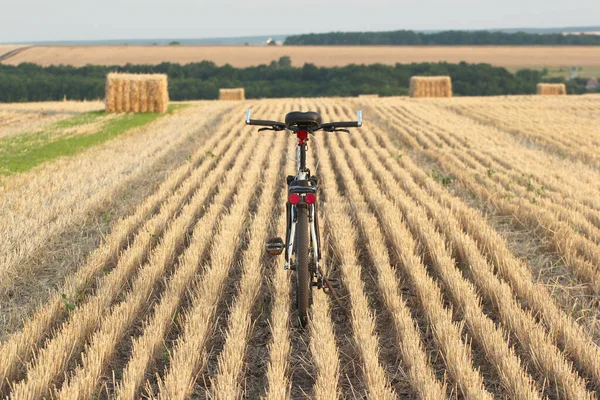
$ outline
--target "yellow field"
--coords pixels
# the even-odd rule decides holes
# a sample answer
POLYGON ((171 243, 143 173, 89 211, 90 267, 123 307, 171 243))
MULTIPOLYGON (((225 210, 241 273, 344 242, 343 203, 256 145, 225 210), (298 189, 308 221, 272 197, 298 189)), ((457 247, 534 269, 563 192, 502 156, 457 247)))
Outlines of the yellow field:
POLYGON ((44 66, 61 64, 79 66, 90 64, 99 65, 154 64, 168 62, 184 64, 206 60, 212 61, 219 65, 230 64, 235 67, 243 67, 267 64, 285 55, 290 56, 294 66, 301 66, 308 62, 319 66, 344 66, 350 64, 366 64, 381 63, 391 65, 398 63, 427 62, 438 62, 443 61, 454 63, 464 61, 472 63, 488 63, 493 65, 511 67, 554 67, 561 66, 600 67, 600 47, 585 47, 567 46, 563 47, 533 46, 421 46, 232 46, 36 46, 25 50, 3 62, 7 64, 16 65, 25 62, 37 63, 44 66))
POLYGON ((0 393, 18 398, 264 398, 443 398, 594 399, 600 389, 600 272, 600 160, 596 152, 600 142, 600 95, 582 96, 531 96, 431 99, 385 98, 252 100, 237 102, 201 102, 76 156, 51 162, 24 174, 2 178, 0 305, 2 328, 0 347, 0 393), (294 170, 288 154, 294 139, 281 132, 258 133, 242 123, 245 108, 252 107, 255 118, 280 119, 290 110, 317 110, 328 120, 349 120, 362 107, 366 124, 351 133, 317 133, 310 145, 308 164, 320 178, 319 195, 326 275, 339 281, 340 304, 315 288, 309 329, 301 330, 294 312, 294 274, 282 269, 283 260, 266 257, 263 246, 267 236, 284 234, 285 176, 294 170))
POLYGON ((18 135, 25 132, 30 132, 43 129, 48 125, 84 112, 96 110, 103 108, 103 103, 97 101, 87 102, 67 102, 59 103, 34 103, 0 104, 0 138, 4 138, 18 135))

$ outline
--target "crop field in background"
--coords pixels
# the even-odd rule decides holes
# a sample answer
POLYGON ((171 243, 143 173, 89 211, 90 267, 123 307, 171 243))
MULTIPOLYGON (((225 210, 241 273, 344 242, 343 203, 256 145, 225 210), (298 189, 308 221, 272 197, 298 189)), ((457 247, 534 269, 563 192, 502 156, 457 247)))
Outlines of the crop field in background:
POLYGON ((245 67, 266 64, 283 56, 291 56, 292 65, 302 67, 306 62, 325 67, 380 63, 391 65, 398 63, 441 62, 458 63, 462 61, 470 63, 487 63, 497 66, 516 68, 547 67, 568 67, 576 65, 582 67, 585 73, 589 67, 600 67, 600 48, 591 46, 583 47, 571 46, 386 46, 33 46, 3 61, 4 64, 16 65, 26 62, 35 63, 43 66, 64 64, 81 67, 89 64, 93 65, 158 64, 165 62, 185 64, 193 62, 212 61, 218 65, 230 64, 235 67, 245 67))
MULTIPOLYGON (((600 196, 600 130, 600 95, 429 99, 387 98, 334 98, 196 102, 75 155, 46 162, 26 172, 0 177, 3 206, 0 212, 0 394, 17 398, 87 399, 92 398, 271 398, 429 398, 594 399, 600 389, 600 196), (326 120, 350 120, 361 107, 366 124, 352 133, 316 134, 310 145, 308 164, 320 180, 320 206, 326 275, 338 281, 339 304, 322 291, 314 290, 310 328, 301 330, 294 312, 294 275, 282 269, 283 260, 264 255, 265 238, 284 234, 285 176, 293 172, 293 139, 283 133, 259 133, 243 124, 244 110, 251 106, 255 118, 282 119, 289 110, 318 110, 326 120)), ((7 124, 15 133, 29 120, 16 118, 7 124)), ((47 111, 63 103, 45 104, 47 111)))

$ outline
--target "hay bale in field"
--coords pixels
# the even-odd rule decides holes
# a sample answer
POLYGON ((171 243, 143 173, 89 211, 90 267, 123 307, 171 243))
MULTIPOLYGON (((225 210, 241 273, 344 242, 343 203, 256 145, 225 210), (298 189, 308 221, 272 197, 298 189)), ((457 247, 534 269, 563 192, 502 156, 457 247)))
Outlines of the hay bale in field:
POLYGON ((225 89, 221 88, 219 91, 219 100, 245 100, 245 89, 243 88, 237 88, 225 89))
POLYGON ((149 111, 148 104, 148 82, 144 81, 139 81, 137 84, 139 92, 140 112, 147 112, 149 111))
POLYGON ((122 84, 123 86, 122 106, 122 110, 131 110, 131 103, 130 99, 131 93, 131 80, 123 80, 122 84))
POLYGON ((410 87, 409 89, 410 97, 452 97, 452 84, 450 76, 412 76, 410 82, 410 87))
POLYGON ((167 111, 169 101, 167 75, 163 74, 129 74, 111 73, 107 75, 106 88, 106 98, 105 103, 107 112, 156 112, 163 113, 167 111))
POLYGON ((537 95, 567 95, 566 89, 566 85, 563 83, 537 83, 537 95))

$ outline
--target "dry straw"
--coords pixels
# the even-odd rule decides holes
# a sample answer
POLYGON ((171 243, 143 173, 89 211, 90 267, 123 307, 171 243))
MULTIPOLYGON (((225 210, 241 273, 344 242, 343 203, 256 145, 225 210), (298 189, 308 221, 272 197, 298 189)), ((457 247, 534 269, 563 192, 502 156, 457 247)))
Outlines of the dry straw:
POLYGON ((567 95, 566 89, 566 85, 563 83, 537 83, 537 95, 567 95))
POLYGON ((412 76, 410 82, 410 97, 452 97, 452 84, 450 76, 433 76, 429 77, 417 76, 412 76))
POLYGON ((169 100, 167 76, 164 74, 151 74, 145 75, 129 74, 111 73, 107 75, 106 88, 106 112, 156 112, 163 113, 167 111, 169 100))
POLYGON ((245 89, 243 88, 239 88, 225 89, 221 88, 219 91, 219 100, 245 100, 245 89))

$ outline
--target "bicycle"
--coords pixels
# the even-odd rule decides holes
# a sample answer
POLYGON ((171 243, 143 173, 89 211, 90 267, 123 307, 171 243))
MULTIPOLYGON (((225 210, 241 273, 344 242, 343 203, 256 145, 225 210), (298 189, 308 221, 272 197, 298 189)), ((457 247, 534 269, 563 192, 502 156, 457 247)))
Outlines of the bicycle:
POLYGON ((296 286, 296 303, 300 322, 302 327, 306 327, 309 320, 309 309, 312 298, 312 287, 322 289, 326 286, 332 291, 331 285, 323 274, 319 264, 321 260, 321 247, 317 203, 318 178, 312 175, 306 165, 306 155, 308 148, 309 136, 320 130, 327 132, 349 132, 348 128, 357 128, 362 126, 362 111, 357 111, 357 121, 353 121, 322 123, 321 116, 316 112, 303 112, 295 111, 287 114, 284 122, 251 119, 251 110, 247 109, 245 125, 264 126, 259 132, 267 130, 278 131, 288 131, 296 135, 297 139, 296 153, 297 171, 295 176, 289 175, 287 179, 288 194, 286 205, 286 228, 285 241, 280 237, 269 238, 265 245, 267 253, 274 256, 278 256, 285 251, 284 269, 297 271, 296 286))

